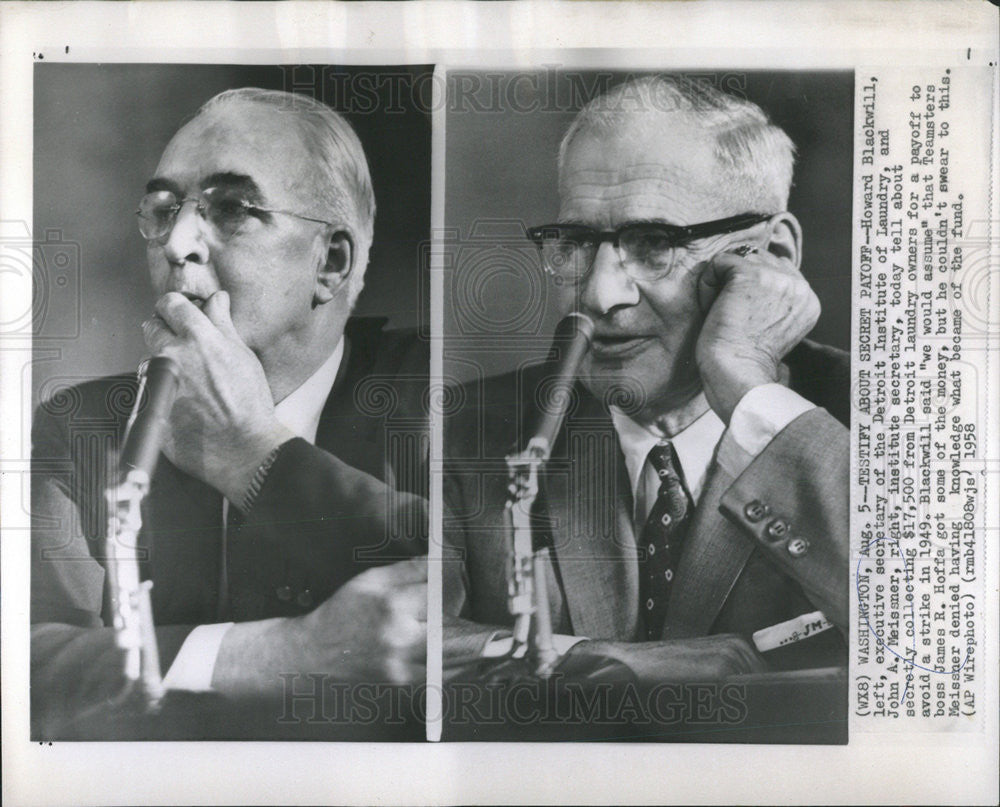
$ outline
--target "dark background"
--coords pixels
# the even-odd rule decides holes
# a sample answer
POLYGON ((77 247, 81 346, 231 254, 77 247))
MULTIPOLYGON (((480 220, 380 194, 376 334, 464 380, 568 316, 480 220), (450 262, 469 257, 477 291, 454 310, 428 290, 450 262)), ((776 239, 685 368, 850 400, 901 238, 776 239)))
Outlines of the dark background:
POLYGON ((388 316, 392 327, 409 327, 428 323, 428 275, 419 255, 430 233, 430 166, 431 160, 430 67, 378 67, 115 64, 37 64, 34 73, 34 169, 35 297, 33 401, 59 386, 110 373, 135 370, 145 351, 139 324, 149 317, 154 302, 146 272, 145 245, 135 223, 134 210, 167 142, 206 100, 225 89, 248 86, 308 93, 345 113, 360 138, 369 161, 377 204, 374 239, 365 285, 355 313, 388 316))
MULTIPOLYGON (((446 374, 464 381, 480 373, 493 375, 545 354, 558 314, 548 300, 549 286, 522 229, 557 220, 557 159, 559 142, 581 105, 601 91, 641 72, 549 71, 519 73, 459 71, 449 73, 446 142, 446 224, 451 245, 446 253, 445 292, 446 374)), ((802 224, 804 235, 803 272, 820 298, 824 310, 811 338, 846 349, 850 347, 854 73, 850 72, 696 71, 685 75, 746 97, 761 106, 795 143, 798 152, 789 207, 802 224)))

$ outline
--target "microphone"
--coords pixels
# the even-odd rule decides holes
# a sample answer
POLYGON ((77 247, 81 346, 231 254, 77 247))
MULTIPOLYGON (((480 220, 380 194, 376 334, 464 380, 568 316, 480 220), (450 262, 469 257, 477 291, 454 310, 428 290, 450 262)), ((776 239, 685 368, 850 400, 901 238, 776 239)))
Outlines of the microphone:
POLYGON ((580 365, 590 346, 594 329, 593 321, 584 314, 573 312, 561 320, 554 331, 553 348, 562 350, 561 356, 544 382, 553 384, 547 401, 539 401, 540 415, 533 434, 524 451, 507 456, 509 480, 508 498, 504 511, 504 528, 508 545, 507 577, 509 611, 514 616, 512 658, 525 653, 535 675, 544 678, 551 674, 559 658, 554 646, 545 580, 547 564, 551 562, 549 549, 537 547, 530 515, 539 491, 539 483, 572 400, 572 387, 580 365))
POLYGON ((136 471, 142 472, 148 481, 153 475, 166 429, 168 417, 175 399, 179 382, 179 368, 175 361, 163 356, 150 359, 142 372, 136 400, 136 410, 127 428, 119 461, 119 469, 122 480, 136 471), (147 393, 146 407, 139 410, 143 390, 147 393))
POLYGON ((155 357, 139 368, 139 382, 134 409, 127 425, 117 473, 117 483, 105 490, 109 507, 106 540, 111 600, 116 645, 123 650, 123 670, 127 685, 121 696, 123 700, 137 683, 141 689, 148 710, 156 712, 164 695, 150 594, 152 580, 141 580, 139 557, 136 550, 142 525, 141 506, 157 463, 169 416, 178 389, 179 368, 171 358, 155 357), (147 401, 141 406, 144 392, 147 401))
POLYGON ((594 330, 594 324, 591 318, 579 312, 572 312, 562 319, 557 326, 554 334, 553 347, 562 346, 562 358, 555 367, 552 400, 552 405, 544 407, 533 437, 528 444, 529 451, 539 452, 542 459, 547 460, 570 404, 572 387, 580 365, 590 346, 594 330))

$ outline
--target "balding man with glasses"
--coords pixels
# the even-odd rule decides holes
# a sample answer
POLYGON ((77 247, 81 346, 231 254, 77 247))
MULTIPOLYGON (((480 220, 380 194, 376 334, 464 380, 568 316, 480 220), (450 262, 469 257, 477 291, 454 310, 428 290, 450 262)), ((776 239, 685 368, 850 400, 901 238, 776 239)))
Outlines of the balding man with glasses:
MULTIPOLYGON (((592 344, 581 364, 569 415, 554 446, 535 522, 535 540, 550 548, 546 590, 557 650, 574 657, 610 658, 623 662, 647 681, 697 681, 756 671, 846 664, 848 612, 848 355, 805 339, 820 314, 819 301, 800 271, 803 234, 787 207, 795 147, 755 104, 706 87, 659 76, 628 82, 595 99, 576 116, 559 149, 559 220, 528 229, 564 311, 580 311, 595 323, 592 344)), ((454 658, 501 657, 511 650, 503 506, 507 493, 504 457, 531 428, 550 367, 540 366, 466 387, 463 407, 448 420, 445 444, 450 470, 445 482, 445 537, 452 562, 446 565, 447 636, 454 658)))
MULTIPOLYGON (((427 348, 412 333, 384 331, 381 322, 349 317, 363 284, 372 239, 375 201, 365 155, 356 134, 338 113, 309 97, 244 88, 216 95, 171 139, 137 208, 155 300, 155 313, 142 327, 149 355, 171 357, 179 370, 179 394, 170 414, 160 460, 143 507, 139 551, 142 578, 151 580, 156 637, 167 688, 242 696, 281 693, 283 674, 324 675, 335 681, 415 681, 423 678, 426 571, 424 560, 392 561, 425 553, 425 454, 389 448, 390 415, 407 424, 420 446, 428 364, 427 348), (379 396, 392 396, 394 412, 378 405, 379 396)), ((121 377, 85 383, 67 392, 77 402, 72 414, 49 401, 36 412, 33 433, 32 668, 33 713, 42 736, 83 707, 115 697, 122 688, 121 658, 111 626, 104 547, 107 462, 73 437, 87 423, 110 421, 119 442, 129 414, 109 402, 135 395, 135 381, 121 377)))

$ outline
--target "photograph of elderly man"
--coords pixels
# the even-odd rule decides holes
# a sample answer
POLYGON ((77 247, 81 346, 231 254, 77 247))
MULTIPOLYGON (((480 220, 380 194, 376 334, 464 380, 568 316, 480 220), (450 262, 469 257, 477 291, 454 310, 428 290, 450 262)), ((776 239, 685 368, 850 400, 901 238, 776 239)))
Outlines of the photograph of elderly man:
POLYGON ((429 229, 430 118, 414 87, 430 68, 372 69, 73 64, 36 66, 35 225, 40 233, 53 226, 79 245, 79 335, 57 341, 37 332, 33 434, 31 626, 32 722, 35 739, 88 738, 298 737, 423 739, 423 725, 412 715, 390 727, 379 708, 354 721, 349 708, 300 716, 297 692, 334 685, 416 686, 424 680, 426 628, 426 404, 428 357, 426 297, 418 247, 429 229), (356 104, 350 88, 365 76, 379 88, 376 103, 356 104))
MULTIPOLYGON (((445 664, 462 687, 479 682, 539 682, 534 719, 510 716, 504 739, 557 739, 540 728, 563 705, 562 735, 679 738, 695 723, 726 726, 713 741, 844 741, 846 733, 848 530, 851 122, 853 78, 850 74, 622 74, 565 72, 532 83, 530 74, 509 74, 534 112, 496 109, 493 115, 448 114, 448 148, 449 172, 447 220, 457 233, 446 283, 445 371, 458 383, 445 431, 445 664), (550 691, 559 686, 613 685, 610 703, 588 697, 585 717, 574 718, 573 694, 550 691), (748 732, 744 728, 793 721, 822 723, 816 731, 748 732), (481 161, 472 146, 487 124, 497 149, 481 161), (705 687, 702 715, 685 687, 705 687), (630 718, 619 719, 615 698, 627 697, 630 718), (790 704, 804 699, 816 708, 789 715, 790 704)), ((469 714, 454 715, 454 738, 493 738, 469 733, 469 714)), ((474 73, 450 84, 468 95, 476 86, 474 73)), ((488 105, 495 82, 481 81, 477 102, 488 105)), ((464 691, 465 703, 497 704, 464 691)))

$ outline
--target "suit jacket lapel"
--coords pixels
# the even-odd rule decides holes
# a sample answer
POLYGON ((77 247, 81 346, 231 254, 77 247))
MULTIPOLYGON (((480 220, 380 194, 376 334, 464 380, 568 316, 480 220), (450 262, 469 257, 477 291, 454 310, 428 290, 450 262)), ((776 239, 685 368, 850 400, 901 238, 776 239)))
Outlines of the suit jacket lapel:
POLYGON ((329 396, 324 406, 317 431, 315 445, 332 453, 349 465, 384 480, 386 471, 384 454, 378 438, 383 435, 384 419, 375 412, 360 412, 356 401, 359 394, 365 394, 358 388, 369 374, 372 366, 371 333, 360 327, 351 328, 350 324, 344 336, 345 348, 341 364, 329 396))
POLYGON ((663 638, 682 638, 706 635, 753 551, 753 544, 720 513, 719 504, 722 496, 735 480, 714 462, 688 532, 677 572, 677 579, 669 600, 663 638))
POLYGON ((568 418, 554 448, 545 483, 545 495, 557 572, 575 634, 595 638, 633 639, 638 623, 638 585, 635 542, 631 529, 631 491, 619 443, 611 421, 598 402, 578 385, 580 405, 572 417, 568 418))

